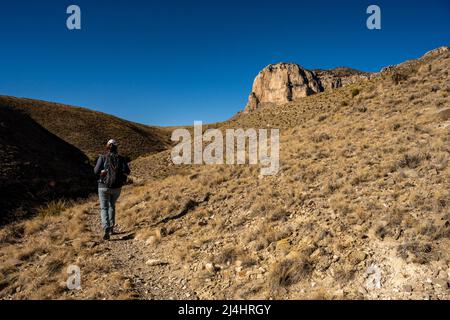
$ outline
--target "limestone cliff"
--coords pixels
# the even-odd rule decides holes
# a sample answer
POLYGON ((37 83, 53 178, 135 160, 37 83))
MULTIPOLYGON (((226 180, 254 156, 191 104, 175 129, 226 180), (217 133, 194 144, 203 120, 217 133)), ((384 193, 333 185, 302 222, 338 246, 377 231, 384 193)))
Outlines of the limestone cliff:
POLYGON ((250 112, 262 107, 277 105, 292 101, 295 101, 313 94, 341 87, 368 78, 370 74, 347 68, 338 68, 331 70, 308 70, 296 64, 290 63, 280 63, 276 64, 272 64, 263 69, 256 77, 244 112, 250 112))

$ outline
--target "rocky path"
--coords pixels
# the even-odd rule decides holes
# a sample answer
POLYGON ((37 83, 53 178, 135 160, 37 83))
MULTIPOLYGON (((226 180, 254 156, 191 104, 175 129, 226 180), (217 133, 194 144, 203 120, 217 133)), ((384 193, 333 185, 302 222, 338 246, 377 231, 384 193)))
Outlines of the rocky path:
POLYGON ((98 204, 90 210, 88 226, 89 232, 93 233, 98 240, 95 245, 100 249, 101 255, 107 258, 111 265, 112 272, 119 272, 126 278, 124 286, 132 291, 132 296, 137 299, 163 299, 167 300, 176 299, 197 299, 195 292, 189 289, 186 284, 186 279, 175 276, 171 269, 170 261, 164 260, 155 253, 154 247, 146 246, 144 242, 135 239, 136 230, 124 230, 118 224, 117 234, 111 236, 110 242, 101 240, 102 230, 100 224, 99 209, 98 204))

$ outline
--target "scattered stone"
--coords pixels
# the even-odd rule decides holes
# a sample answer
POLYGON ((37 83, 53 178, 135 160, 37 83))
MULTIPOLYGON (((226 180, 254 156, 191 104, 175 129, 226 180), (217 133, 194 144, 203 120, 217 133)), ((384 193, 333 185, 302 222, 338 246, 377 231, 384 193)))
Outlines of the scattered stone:
POLYGON ((446 289, 450 288, 449 287, 449 284, 447 280, 448 279, 444 279, 440 278, 441 279, 434 279, 433 281, 433 285, 434 285, 441 288, 446 289))
POLYGON ((157 238, 155 236, 151 236, 145 241, 145 245, 153 245, 157 242, 157 238))
POLYGON ((39 260, 41 260, 45 259, 48 255, 49 254, 43 254, 38 256, 39 260))
POLYGON ((366 259, 367 255, 365 252, 359 251, 355 251, 351 253, 349 257, 351 262, 356 265, 357 264, 358 264, 366 259))
POLYGON ((441 120, 446 121, 450 119, 450 108, 445 108, 447 109, 440 110, 438 113, 438 114, 441 119, 441 120))
MULTIPOLYGON (((368 294, 368 290, 364 287, 360 287, 362 288, 359 288, 358 292, 363 295, 364 295, 368 294)), ((343 295, 343 291, 342 289, 342 293, 343 295)))
POLYGON ((213 273, 217 270, 216 269, 214 265, 212 264, 214 263, 206 263, 205 266, 205 268, 208 272, 213 273))
POLYGON ((130 280, 131 279, 127 279, 124 281, 123 288, 126 289, 130 289, 132 288, 132 284, 130 280))
POLYGON ((166 265, 169 263, 158 259, 150 259, 146 261, 146 265, 153 266, 166 265))
POLYGON ((344 296, 344 291, 343 289, 339 289, 335 291, 334 294, 335 298, 340 299, 342 299, 344 296))
POLYGON ((447 279, 448 277, 448 275, 446 271, 442 270, 441 269, 437 275, 437 277, 443 279, 447 279))
POLYGON ((408 284, 403 286, 403 290, 404 292, 408 292, 409 293, 413 291, 413 289, 411 285, 408 284))
POLYGON ((130 233, 130 234, 125 235, 119 238, 119 239, 123 241, 130 240, 134 240, 135 236, 135 234, 134 233, 130 233))

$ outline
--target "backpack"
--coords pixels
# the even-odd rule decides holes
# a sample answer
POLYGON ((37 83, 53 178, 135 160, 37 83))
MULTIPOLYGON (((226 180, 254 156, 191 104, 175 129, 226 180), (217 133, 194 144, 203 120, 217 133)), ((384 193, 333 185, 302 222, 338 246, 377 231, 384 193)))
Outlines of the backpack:
POLYGON ((109 153, 104 156, 105 157, 104 161, 104 166, 107 173, 102 182, 109 188, 121 188, 125 184, 126 180, 126 176, 124 172, 123 158, 115 153, 109 153))

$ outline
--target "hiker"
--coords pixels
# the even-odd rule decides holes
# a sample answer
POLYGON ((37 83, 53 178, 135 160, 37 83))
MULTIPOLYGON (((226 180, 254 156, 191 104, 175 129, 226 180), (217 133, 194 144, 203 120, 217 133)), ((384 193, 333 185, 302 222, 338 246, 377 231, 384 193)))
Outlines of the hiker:
POLYGON ((101 213, 101 221, 104 232, 103 237, 104 240, 109 240, 111 234, 114 234, 115 218, 115 204, 120 195, 122 186, 126 183, 127 177, 130 173, 129 167, 125 159, 118 154, 118 144, 113 138, 107 142, 105 153, 99 156, 97 163, 94 169, 94 173, 99 176, 98 185, 98 189, 101 213))

